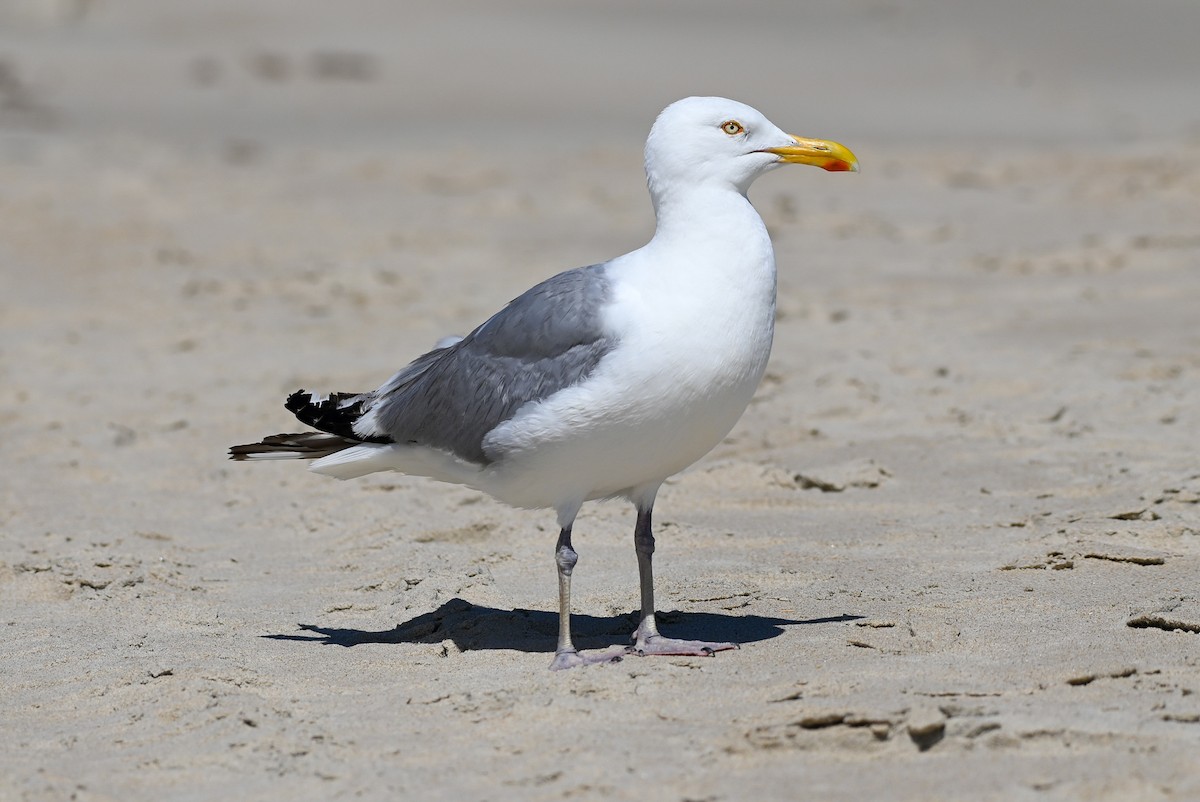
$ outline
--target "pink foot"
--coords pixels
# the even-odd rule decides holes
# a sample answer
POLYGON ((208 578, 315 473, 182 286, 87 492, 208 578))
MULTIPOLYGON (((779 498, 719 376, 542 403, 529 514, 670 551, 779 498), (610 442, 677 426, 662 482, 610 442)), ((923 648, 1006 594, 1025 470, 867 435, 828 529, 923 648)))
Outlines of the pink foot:
POLYGON ((602 651, 589 653, 573 650, 556 652, 549 670, 562 670, 581 666, 601 664, 609 664, 619 662, 629 653, 629 647, 613 647, 602 651))
POLYGON ((730 642, 710 642, 669 638, 657 634, 653 634, 639 639, 635 645, 627 648, 629 653, 640 655, 711 656, 720 651, 736 649, 741 649, 738 644, 730 642))

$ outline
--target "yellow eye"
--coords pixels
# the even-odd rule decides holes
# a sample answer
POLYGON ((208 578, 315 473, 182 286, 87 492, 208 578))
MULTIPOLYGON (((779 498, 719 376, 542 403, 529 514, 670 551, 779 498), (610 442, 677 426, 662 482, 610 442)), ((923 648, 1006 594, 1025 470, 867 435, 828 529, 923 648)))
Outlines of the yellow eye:
POLYGON ((735 136, 745 132, 744 126, 739 122, 735 120, 730 120, 723 123, 721 127, 725 133, 731 136, 735 136))

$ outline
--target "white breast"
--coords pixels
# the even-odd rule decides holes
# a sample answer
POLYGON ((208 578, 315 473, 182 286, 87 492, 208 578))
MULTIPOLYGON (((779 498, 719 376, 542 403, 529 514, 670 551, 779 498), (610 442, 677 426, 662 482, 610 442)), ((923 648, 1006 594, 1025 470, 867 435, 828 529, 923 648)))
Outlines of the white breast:
POLYGON ((720 220, 741 230, 735 237, 710 227, 708 235, 682 242, 659 236, 645 247, 609 264, 615 292, 604 325, 619 343, 585 382, 525 408, 486 437, 485 449, 502 457, 489 470, 487 492, 518 506, 551 506, 570 496, 583 500, 622 495, 634 487, 660 481, 695 462, 720 442, 744 412, 765 370, 773 336, 775 270, 773 253, 764 225, 744 198, 720 220))

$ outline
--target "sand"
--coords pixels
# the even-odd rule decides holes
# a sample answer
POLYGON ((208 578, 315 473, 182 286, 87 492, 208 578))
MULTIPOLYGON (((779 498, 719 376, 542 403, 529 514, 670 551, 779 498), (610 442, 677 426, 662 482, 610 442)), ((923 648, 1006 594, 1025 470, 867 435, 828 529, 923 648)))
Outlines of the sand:
MULTIPOLYGON (((0 781, 0 799, 901 799, 1195 799, 1200 797, 1200 201, 1199 6, 1191 2, 1099 2, 754 4, 690 3, 553 4, 202 3, 19 0, 0 6, 0 781), (845 141, 862 160, 858 176, 795 168, 764 177, 751 193, 777 241, 780 322, 768 377, 740 425, 708 458, 667 484, 659 498, 659 606, 666 631, 743 643, 713 658, 630 658, 616 665, 549 673, 556 626, 553 514, 511 510, 467 490, 396 475, 339 484, 291 464, 230 464, 225 447, 295 427, 281 402, 292 389, 367 390, 445 334, 465 331, 538 279, 638 247, 652 230, 639 159, 652 116, 673 98, 712 92, 752 103, 789 131, 845 141)), ((627 639, 637 602, 630 508, 589 504, 576 525, 578 641, 596 647, 627 639)))

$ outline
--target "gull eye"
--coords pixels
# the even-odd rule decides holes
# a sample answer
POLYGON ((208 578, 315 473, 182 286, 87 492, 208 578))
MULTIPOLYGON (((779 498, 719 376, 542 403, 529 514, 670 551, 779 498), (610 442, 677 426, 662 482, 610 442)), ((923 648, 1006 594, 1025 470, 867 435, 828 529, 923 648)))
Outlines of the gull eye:
POLYGON ((731 136, 735 136, 745 132, 744 126, 739 122, 735 120, 728 120, 721 125, 722 130, 727 134, 731 136))

